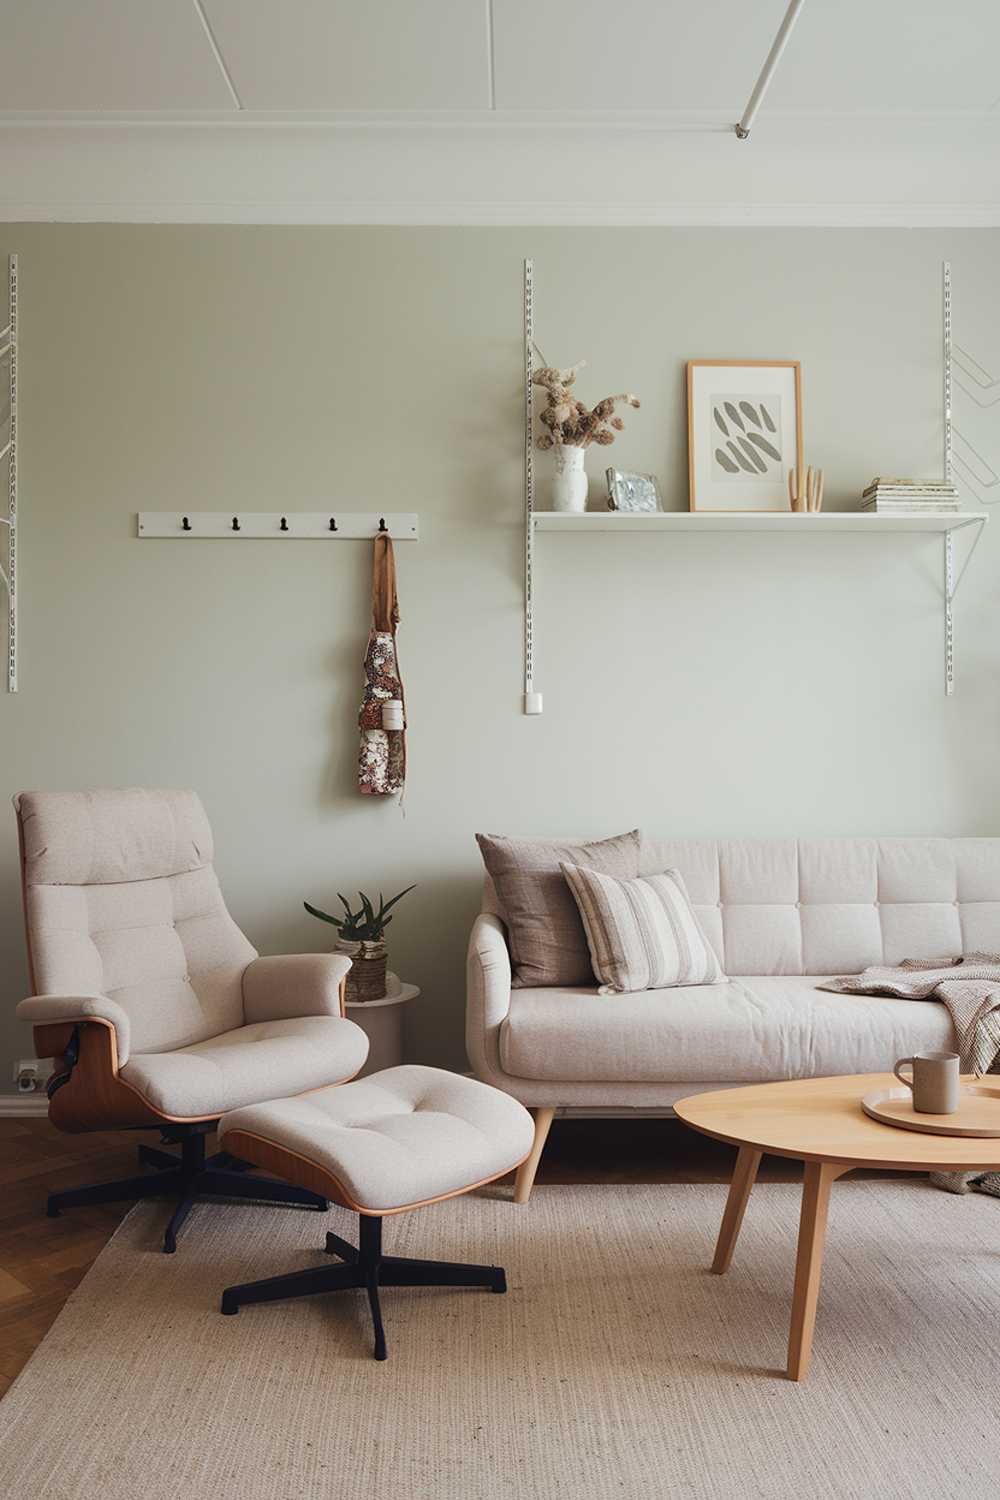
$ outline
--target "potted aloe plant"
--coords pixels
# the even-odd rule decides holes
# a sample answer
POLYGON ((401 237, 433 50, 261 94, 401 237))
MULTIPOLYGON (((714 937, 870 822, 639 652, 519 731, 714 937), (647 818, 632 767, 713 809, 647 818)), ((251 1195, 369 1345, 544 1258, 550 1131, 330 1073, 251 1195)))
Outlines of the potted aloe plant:
POLYGON ((384 998, 386 991, 387 952, 385 941, 385 929, 392 920, 391 909, 407 894, 415 888, 412 884, 386 902, 380 891, 377 908, 363 892, 358 892, 360 907, 355 912, 344 895, 337 893, 345 914, 338 918, 304 901, 305 910, 315 917, 334 926, 338 933, 334 949, 351 957, 352 965, 347 977, 346 997, 349 1002, 368 1002, 384 998))

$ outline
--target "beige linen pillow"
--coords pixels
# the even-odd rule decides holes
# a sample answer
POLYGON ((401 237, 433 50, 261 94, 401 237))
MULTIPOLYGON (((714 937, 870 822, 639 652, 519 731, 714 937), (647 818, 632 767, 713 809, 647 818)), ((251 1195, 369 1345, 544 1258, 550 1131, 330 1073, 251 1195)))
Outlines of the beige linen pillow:
POLYGON ((586 936, 577 907, 560 867, 563 860, 625 878, 638 875, 640 842, 638 829, 617 837, 589 843, 508 838, 497 835, 475 835, 487 870, 494 882, 502 915, 506 923, 514 973, 513 982, 516 987, 593 985, 594 981, 586 936))
POLYGON ((603 993, 619 993, 688 985, 714 984, 726 978, 691 906, 682 877, 676 869, 633 879, 620 879, 576 864, 564 863, 560 866, 578 907, 588 941, 593 969, 603 993))

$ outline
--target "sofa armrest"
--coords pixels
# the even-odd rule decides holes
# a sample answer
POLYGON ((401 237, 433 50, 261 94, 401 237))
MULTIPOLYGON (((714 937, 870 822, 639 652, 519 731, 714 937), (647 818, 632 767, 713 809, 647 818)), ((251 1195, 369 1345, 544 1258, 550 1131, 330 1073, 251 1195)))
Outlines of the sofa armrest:
POLYGON ((109 997, 100 995, 49 995, 34 996, 23 1000, 18 1004, 16 1012, 18 1018, 35 1026, 55 1026, 62 1023, 75 1025, 88 1021, 97 1021, 112 1027, 116 1034, 117 1063, 121 1066, 128 1060, 130 1040, 130 1023, 126 1011, 109 997))
POLYGON ((491 1081, 502 1072, 499 1057, 499 1029, 509 1010, 512 973, 504 923, 492 913, 481 913, 474 923, 468 947, 467 975, 466 1045, 469 1059, 476 1076, 485 1081, 491 1081))
POLYGON ((299 954, 258 957, 249 964, 243 975, 244 1014, 246 1023, 326 1015, 338 1017, 344 1015, 343 986, 352 960, 341 954, 299 954))

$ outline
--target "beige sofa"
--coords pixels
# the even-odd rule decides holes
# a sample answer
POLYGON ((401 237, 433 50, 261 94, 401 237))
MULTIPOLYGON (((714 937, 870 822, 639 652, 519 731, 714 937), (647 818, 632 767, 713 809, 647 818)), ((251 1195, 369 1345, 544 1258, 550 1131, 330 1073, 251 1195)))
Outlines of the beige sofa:
POLYGON ((693 1092, 745 1083, 887 1070, 899 1056, 926 1048, 954 1048, 956 1041, 949 1014, 941 1003, 839 995, 816 988, 822 977, 857 972, 870 964, 980 950, 1000 952, 1000 838, 934 838, 763 840, 644 840, 640 873, 677 867, 729 980, 722 984, 604 997, 593 988, 512 988, 506 930, 491 882, 487 879, 482 912, 474 925, 468 953, 467 1050, 476 1077, 508 1092, 535 1111, 535 1148, 519 1174, 515 1197, 526 1202, 554 1111, 564 1107, 662 1108, 693 1092))

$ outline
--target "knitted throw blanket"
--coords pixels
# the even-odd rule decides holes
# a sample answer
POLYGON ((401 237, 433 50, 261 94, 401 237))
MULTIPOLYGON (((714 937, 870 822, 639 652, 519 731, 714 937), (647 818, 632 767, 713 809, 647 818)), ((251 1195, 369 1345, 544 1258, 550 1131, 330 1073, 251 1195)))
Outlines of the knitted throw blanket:
POLYGON ((955 959, 906 960, 898 966, 871 966, 858 975, 831 979, 817 987, 836 992, 917 1000, 935 998, 946 1004, 955 1028, 962 1071, 980 1076, 995 1069, 1000 1049, 1000 954, 971 953, 955 959))
MULTIPOLYGON (((832 992, 912 999, 938 999, 948 1008, 957 1036, 962 1072, 980 1076, 989 1072, 1000 1072, 1000 955, 975 952, 953 959, 907 960, 898 966, 872 966, 858 975, 831 979, 818 987, 832 992)), ((936 1185, 952 1192, 964 1192, 973 1184, 995 1196, 1000 1196, 1000 1174, 933 1173, 930 1178, 936 1185)))

